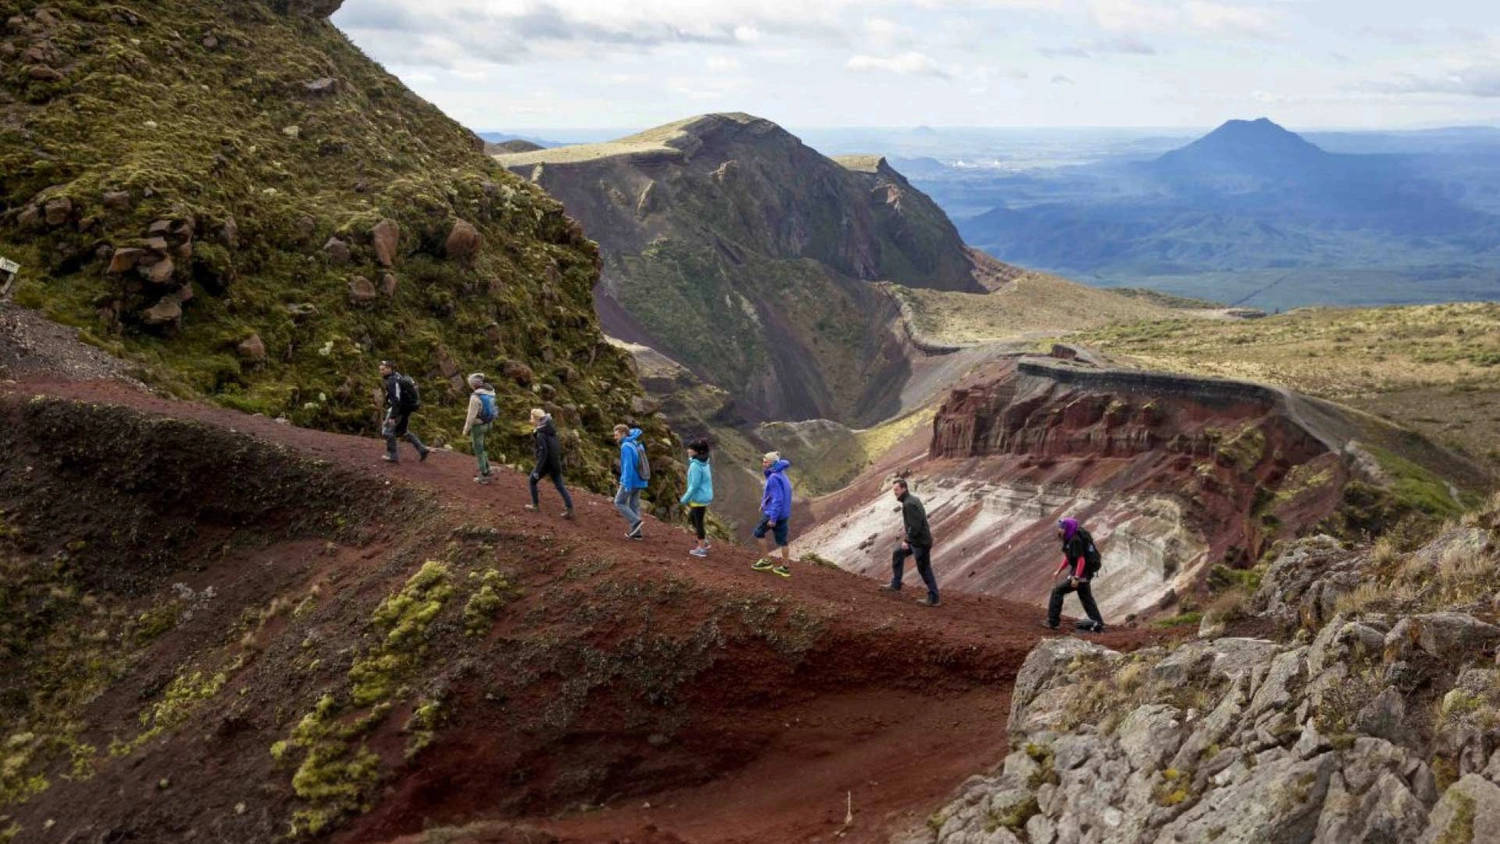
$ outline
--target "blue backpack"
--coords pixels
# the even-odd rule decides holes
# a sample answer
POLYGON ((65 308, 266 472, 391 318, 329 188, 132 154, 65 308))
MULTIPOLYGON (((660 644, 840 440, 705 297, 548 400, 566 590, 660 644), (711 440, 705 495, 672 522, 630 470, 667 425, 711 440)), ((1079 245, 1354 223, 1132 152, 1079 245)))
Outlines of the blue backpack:
POLYGON ((481 403, 481 407, 477 415, 477 421, 481 424, 490 424, 496 417, 496 409, 493 395, 485 393, 478 393, 481 403))

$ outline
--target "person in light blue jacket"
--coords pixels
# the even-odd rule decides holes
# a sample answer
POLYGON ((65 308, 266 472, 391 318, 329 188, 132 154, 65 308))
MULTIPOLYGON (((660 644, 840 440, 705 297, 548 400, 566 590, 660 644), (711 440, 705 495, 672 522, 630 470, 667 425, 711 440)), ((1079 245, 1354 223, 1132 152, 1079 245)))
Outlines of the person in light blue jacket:
POLYGON ((712 471, 709 461, 710 444, 705 437, 688 444, 689 464, 686 490, 679 503, 688 507, 689 520, 698 538, 698 545, 689 552, 693 556, 703 558, 708 557, 709 545, 706 532, 706 513, 713 499, 712 471))
POLYGON ((630 428, 622 424, 614 427, 614 437, 620 445, 620 483, 614 502, 617 509, 630 526, 626 537, 635 540, 643 540, 643 520, 640 510, 640 493, 649 485, 649 462, 645 459, 644 445, 639 442, 642 431, 638 428, 630 428))

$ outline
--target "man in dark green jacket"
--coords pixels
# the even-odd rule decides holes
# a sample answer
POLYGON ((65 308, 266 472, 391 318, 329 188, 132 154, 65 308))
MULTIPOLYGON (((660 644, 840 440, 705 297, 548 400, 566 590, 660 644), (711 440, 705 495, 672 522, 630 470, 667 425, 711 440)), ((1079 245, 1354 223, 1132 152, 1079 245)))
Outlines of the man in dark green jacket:
POLYGON ((892 487, 893 496, 900 502, 904 526, 903 540, 893 554, 893 577, 890 583, 880 588, 886 591, 899 592, 901 588, 905 562, 908 557, 915 557, 918 572, 928 589, 928 595, 922 603, 926 606, 935 607, 940 605, 937 583, 930 564, 930 556, 933 540, 925 508, 920 500, 910 493, 906 479, 897 478, 892 487))

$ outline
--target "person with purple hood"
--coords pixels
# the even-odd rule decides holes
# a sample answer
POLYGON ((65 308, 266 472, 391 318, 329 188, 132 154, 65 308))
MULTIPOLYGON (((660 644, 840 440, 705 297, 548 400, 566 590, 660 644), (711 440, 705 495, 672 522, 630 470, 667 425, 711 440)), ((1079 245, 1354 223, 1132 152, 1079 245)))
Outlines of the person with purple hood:
POLYGON ((758 571, 768 571, 785 578, 790 577, 789 521, 792 513, 792 487, 785 473, 791 465, 790 461, 783 459, 779 452, 772 451, 764 455, 762 461, 762 470, 766 480, 761 505, 761 521, 752 533, 765 555, 754 563, 751 568, 758 571), (768 532, 774 540, 775 546, 780 548, 781 564, 773 562, 767 536, 768 532))
POLYGON ((1101 560, 1092 536, 1073 518, 1064 518, 1057 522, 1057 535, 1062 541, 1064 560, 1054 572, 1054 579, 1067 570, 1068 576, 1052 588, 1045 628, 1056 630, 1059 625, 1064 598, 1070 592, 1076 591, 1088 620, 1078 622, 1077 629, 1098 633, 1104 632, 1105 626, 1091 591, 1091 581, 1098 572, 1101 560))

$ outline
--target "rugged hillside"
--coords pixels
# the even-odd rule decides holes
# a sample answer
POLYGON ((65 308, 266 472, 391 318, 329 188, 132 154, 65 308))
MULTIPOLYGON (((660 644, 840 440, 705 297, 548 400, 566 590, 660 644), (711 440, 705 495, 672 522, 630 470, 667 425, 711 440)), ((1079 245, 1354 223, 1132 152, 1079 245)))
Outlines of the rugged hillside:
MULTIPOLYGON (((460 375, 480 369, 494 374, 505 415, 497 450, 513 460, 525 452, 524 408, 546 403, 571 431, 574 474, 598 487, 607 483, 604 437, 610 423, 630 415, 635 386, 622 356, 602 341, 591 302, 599 254, 553 200, 485 157, 481 141, 409 91, 358 51, 325 19, 340 3, 287 0, 225 3, 167 0, 130 4, 21 0, 11 3, 0 48, 0 253, 23 265, 15 300, 84 330, 84 338, 134 362, 150 382, 174 392, 325 429, 370 430, 375 420, 376 361, 393 357, 423 385, 426 408, 416 426, 427 437, 455 438, 463 410, 460 375)), ((665 426, 652 423, 652 442, 666 442, 665 426)))
MULTIPOLYGON (((981 370, 951 392, 936 414, 925 449, 907 449, 848 489, 813 504, 818 526, 805 538, 804 547, 859 572, 879 577, 888 569, 893 519, 885 485, 894 472, 908 476, 927 505, 939 542, 935 558, 940 580, 957 588, 1043 602, 1058 560, 1055 519, 1074 515, 1088 524, 1104 550, 1106 565, 1098 589, 1101 605, 1114 620, 1199 591, 1213 566, 1249 567, 1273 544, 1320 525, 1352 534, 1386 529, 1414 512, 1436 518, 1458 512, 1465 499, 1444 478, 1477 478, 1473 466, 1417 437, 1331 404, 1260 385, 1119 368, 1095 362, 1018 357, 981 370)), ((1063 346, 1059 351, 1077 359, 1079 351, 1063 346)))
POLYGON ((1247 627, 1280 634, 1274 638, 1222 637, 1222 626, 1201 641, 1126 655, 1072 638, 1049 639, 1029 656, 1011 701, 1010 757, 987 776, 973 778, 920 829, 896 839, 905 842, 969 842, 1064 844, 1100 840, 1123 842, 1222 842, 1478 844, 1500 840, 1500 731, 1500 674, 1494 660, 1500 640, 1492 598, 1500 580, 1499 502, 1424 541, 1387 537, 1372 547, 1348 548, 1323 535, 1289 547, 1222 603, 1247 627))
MULTIPOLYGON (((371 465, 372 440, 319 432, 200 405, 156 399, 118 385, 25 380, 0 392, 0 723, 5 723, 6 761, 0 773, 0 839, 20 842, 329 840, 383 842, 408 835, 429 841, 801 841, 841 834, 872 841, 920 818, 969 772, 993 765, 1003 752, 1007 686, 1037 638, 1011 603, 958 597, 941 613, 876 594, 865 580, 828 568, 800 564, 789 581, 749 570, 750 554, 725 546, 704 562, 687 557, 688 536, 652 519, 645 543, 625 541, 608 500, 580 492, 577 522, 523 512, 525 476, 504 470, 491 488, 470 484, 468 460, 440 453, 424 464, 371 465)), ((1104 641, 1128 649, 1143 637, 1122 631, 1104 641)))
POLYGON ((1005 278, 1008 269, 966 248, 941 210, 878 157, 830 161, 769 121, 741 114, 716 114, 692 118, 613 142, 500 156, 501 163, 557 196, 605 252, 598 307, 608 333, 661 350, 693 370, 702 379, 735 393, 756 416, 777 419, 831 418, 846 422, 873 422, 892 414, 907 364, 899 336, 891 327, 897 311, 887 295, 865 282, 885 279, 916 287, 979 292, 1005 278))

